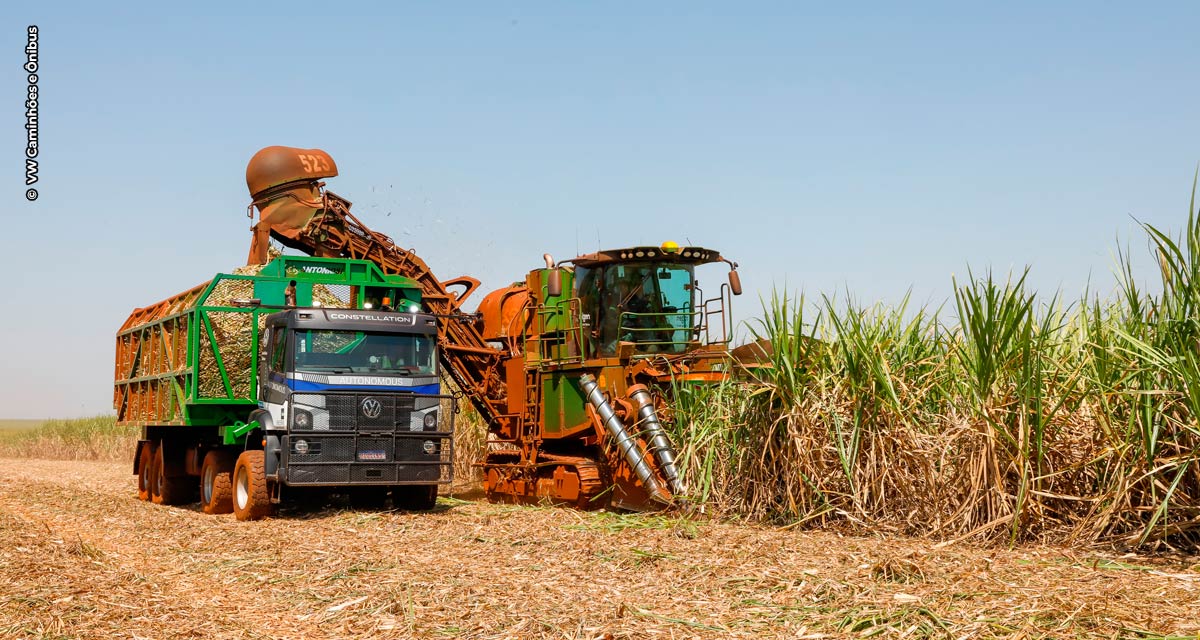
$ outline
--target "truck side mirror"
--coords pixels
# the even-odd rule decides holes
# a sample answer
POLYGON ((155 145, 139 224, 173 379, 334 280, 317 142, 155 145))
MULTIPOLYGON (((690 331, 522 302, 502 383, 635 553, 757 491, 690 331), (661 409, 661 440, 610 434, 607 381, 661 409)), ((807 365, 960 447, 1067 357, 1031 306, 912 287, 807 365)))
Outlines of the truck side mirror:
POLYGON ((740 296, 742 293, 742 288, 739 273, 735 270, 731 270, 728 274, 728 278, 731 290, 734 295, 740 296))
POLYGON ((558 269, 550 269, 547 278, 547 293, 548 297, 558 297, 562 295, 562 284, 561 271, 558 269))

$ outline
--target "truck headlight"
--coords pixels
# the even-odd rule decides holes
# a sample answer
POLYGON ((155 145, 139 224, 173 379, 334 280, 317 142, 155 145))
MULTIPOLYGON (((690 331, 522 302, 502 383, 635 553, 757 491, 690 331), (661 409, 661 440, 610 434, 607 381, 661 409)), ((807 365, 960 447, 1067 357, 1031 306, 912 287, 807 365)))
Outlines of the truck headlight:
POLYGON ((294 445, 294 449, 297 454, 303 455, 308 453, 310 449, 309 443, 305 439, 300 439, 295 441, 294 445))
POLYGON ((432 455, 438 452, 438 448, 437 444, 432 440, 428 440, 423 443, 423 451, 427 454, 432 455))
POLYGON ((301 410, 294 410, 293 419, 293 424, 296 428, 303 429, 311 429, 313 424, 313 416, 309 411, 301 410))
POLYGON ((438 420, 436 411, 431 411, 424 416, 423 421, 423 425, 426 430, 430 430, 435 428, 438 420))

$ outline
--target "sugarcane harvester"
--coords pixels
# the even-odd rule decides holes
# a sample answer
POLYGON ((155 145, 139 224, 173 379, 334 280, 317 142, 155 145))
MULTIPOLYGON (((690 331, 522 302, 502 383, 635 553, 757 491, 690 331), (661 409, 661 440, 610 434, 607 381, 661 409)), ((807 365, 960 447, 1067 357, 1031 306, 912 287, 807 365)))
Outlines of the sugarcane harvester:
POLYGON ((674 505, 687 491, 664 422, 669 419, 668 398, 677 385, 718 382, 730 374, 730 298, 742 292, 735 263, 706 248, 666 244, 596 252, 556 263, 548 254, 543 267, 530 271, 523 281, 487 294, 475 314, 463 312, 463 303, 479 286, 479 280, 464 276, 442 282, 414 252, 400 248, 387 236, 368 228, 351 213, 351 202, 325 189, 322 179, 338 175, 328 155, 321 151, 268 146, 253 157, 246 171, 254 208, 259 212, 247 264, 266 262, 271 239, 312 256, 370 261, 386 275, 400 275, 420 285, 423 307, 438 318, 438 352, 445 369, 487 423, 490 438, 481 465, 486 493, 491 501, 529 503, 546 501, 588 509, 607 506, 635 510, 655 510, 674 505), (707 298, 695 276, 695 267, 715 263, 729 265, 728 280, 707 298))

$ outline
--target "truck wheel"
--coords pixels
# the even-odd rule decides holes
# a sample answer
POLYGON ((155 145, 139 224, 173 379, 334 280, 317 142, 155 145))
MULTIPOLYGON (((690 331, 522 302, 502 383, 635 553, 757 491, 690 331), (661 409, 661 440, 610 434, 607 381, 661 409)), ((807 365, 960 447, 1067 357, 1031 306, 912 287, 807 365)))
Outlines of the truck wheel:
POLYGON ((411 485, 393 487, 393 503, 397 508, 415 511, 427 511, 433 509, 436 504, 438 485, 411 485))
POLYGON ((209 514, 224 514, 233 512, 233 479, 234 460, 229 452, 214 450, 206 453, 201 466, 200 500, 203 512, 209 514))
POLYGON ((137 496, 139 500, 148 501, 151 499, 151 489, 153 480, 151 477, 151 473, 156 446, 156 442, 150 441, 142 445, 139 452, 138 463, 137 496))
POLYGON ((241 453, 236 462, 233 474, 233 511, 237 520, 242 521, 256 520, 269 516, 272 510, 265 474, 263 450, 248 450, 241 453))
POLYGON ((185 503, 189 501, 191 489, 186 476, 180 477, 169 476, 165 473, 166 467, 164 459, 164 448, 161 444, 155 449, 152 466, 151 499, 155 504, 166 505, 176 505, 185 503))

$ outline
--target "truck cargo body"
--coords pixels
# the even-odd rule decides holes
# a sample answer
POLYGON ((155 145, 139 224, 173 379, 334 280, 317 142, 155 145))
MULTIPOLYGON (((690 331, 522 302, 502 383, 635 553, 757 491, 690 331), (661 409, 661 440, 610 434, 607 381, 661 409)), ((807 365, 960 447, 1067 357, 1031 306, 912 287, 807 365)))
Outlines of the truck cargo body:
POLYGON ((131 314, 117 336, 114 402, 119 424, 142 428, 135 461, 140 497, 164 503, 186 502, 198 491, 205 511, 224 512, 228 504, 209 505, 211 491, 221 492, 245 457, 249 475, 241 489, 266 490, 272 504, 281 501, 287 487, 316 486, 341 488, 377 499, 391 489, 396 503, 427 509, 436 499, 436 486, 451 481, 453 413, 449 396, 440 393, 435 317, 421 312, 420 287, 410 279, 381 272, 373 263, 358 260, 283 256, 262 267, 242 268, 131 314), (260 487, 253 485, 256 464, 261 467, 260 487))

